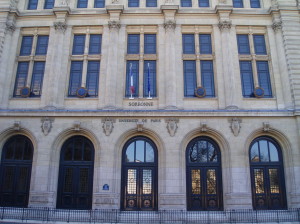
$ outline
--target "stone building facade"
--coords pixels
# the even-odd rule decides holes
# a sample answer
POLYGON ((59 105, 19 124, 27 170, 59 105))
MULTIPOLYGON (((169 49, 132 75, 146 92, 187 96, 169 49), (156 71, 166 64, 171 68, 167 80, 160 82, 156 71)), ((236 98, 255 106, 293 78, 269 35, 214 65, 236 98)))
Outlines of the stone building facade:
POLYGON ((197 210, 300 208, 300 117, 300 2, 296 0, 207 0, 160 0, 156 1, 111 0, 102 1, 86 0, 1 0, 0 5, 0 149, 1 160, 0 177, 0 206, 8 206, 88 209, 161 210, 168 209, 197 210))

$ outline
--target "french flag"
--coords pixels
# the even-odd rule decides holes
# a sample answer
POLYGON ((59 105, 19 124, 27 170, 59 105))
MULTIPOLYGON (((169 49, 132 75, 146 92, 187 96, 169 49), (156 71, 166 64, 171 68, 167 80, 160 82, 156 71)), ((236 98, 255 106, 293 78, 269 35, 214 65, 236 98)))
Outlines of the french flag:
POLYGON ((133 98, 133 95, 135 91, 133 79, 132 68, 132 63, 130 63, 130 69, 129 73, 130 77, 130 91, 131 97, 129 98, 133 98))

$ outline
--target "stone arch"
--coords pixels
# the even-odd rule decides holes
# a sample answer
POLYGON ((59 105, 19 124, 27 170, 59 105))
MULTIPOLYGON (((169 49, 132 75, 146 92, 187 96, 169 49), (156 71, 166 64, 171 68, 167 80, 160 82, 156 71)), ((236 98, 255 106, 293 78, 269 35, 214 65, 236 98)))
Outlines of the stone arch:
POLYGON ((182 150, 181 149, 180 153, 182 176, 182 186, 184 186, 184 192, 187 192, 186 185, 186 150, 188 145, 194 138, 203 136, 204 137, 208 137, 215 141, 215 142, 218 146, 221 153, 221 161, 223 185, 223 197, 224 209, 226 209, 226 200, 224 199, 225 195, 230 193, 231 191, 232 193, 232 178, 230 168, 231 170, 230 153, 230 147, 228 142, 224 136, 219 132, 214 129, 207 127, 206 126, 204 130, 201 126, 199 128, 192 130, 189 132, 184 136, 180 146, 182 150))
POLYGON ((75 130, 74 128, 70 128, 62 131, 63 132, 58 133, 51 147, 52 150, 51 155, 49 169, 49 177, 48 192, 54 192, 52 206, 55 207, 56 205, 57 191, 60 160, 60 154, 63 144, 70 138, 77 135, 83 136, 90 140, 92 143, 94 147, 95 153, 94 158, 94 178, 93 185, 94 183, 93 192, 95 192, 96 188, 96 184, 98 180, 97 177, 98 179, 97 169, 95 169, 96 164, 100 163, 99 162, 100 154, 100 142, 99 142, 97 137, 96 136, 93 132, 89 130, 84 128, 80 128, 79 130, 75 130))

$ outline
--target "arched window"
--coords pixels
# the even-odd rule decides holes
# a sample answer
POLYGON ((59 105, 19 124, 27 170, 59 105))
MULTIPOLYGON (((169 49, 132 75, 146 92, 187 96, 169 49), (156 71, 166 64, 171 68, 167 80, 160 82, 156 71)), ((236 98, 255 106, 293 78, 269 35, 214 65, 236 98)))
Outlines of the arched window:
POLYGON ((90 140, 82 136, 75 136, 68 139, 64 144, 61 151, 60 160, 57 203, 57 208, 68 209, 91 209, 92 207, 93 176, 94 158, 94 149, 93 145, 90 140))
POLYGON ((31 171, 32 167, 33 147, 32 143, 29 138, 22 135, 17 135, 10 138, 5 144, 3 148, 2 153, 0 171, 0 206, 21 207, 27 207, 28 203, 30 184, 31 171))
POLYGON ((157 210, 157 150, 155 144, 149 139, 145 137, 134 137, 128 141, 125 145, 123 149, 122 164, 122 183, 121 190, 122 194, 121 201, 121 209, 126 210, 157 210))
POLYGON ((222 189, 221 157, 221 154, 218 146, 211 138, 205 137, 197 137, 192 140, 188 145, 186 151, 186 159, 187 181, 187 210, 223 210, 222 189))
POLYGON ((252 195, 253 205, 254 209, 284 209, 287 207, 286 204, 285 181, 281 150, 279 145, 276 141, 271 138, 267 137, 259 137, 253 141, 250 147, 250 167, 251 175, 252 195))

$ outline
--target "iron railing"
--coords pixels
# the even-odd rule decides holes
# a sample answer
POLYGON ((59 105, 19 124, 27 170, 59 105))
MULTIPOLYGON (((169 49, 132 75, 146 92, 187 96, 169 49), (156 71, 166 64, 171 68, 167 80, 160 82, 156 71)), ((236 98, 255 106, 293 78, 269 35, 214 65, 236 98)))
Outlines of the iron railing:
POLYGON ((58 222, 101 223, 149 223, 156 224, 161 223, 178 224, 203 223, 207 224, 214 223, 266 223, 270 222, 274 223, 289 222, 300 222, 300 208, 284 210, 236 210, 214 211, 195 211, 173 210, 145 211, 128 211, 96 209, 94 210, 68 210, 48 208, 24 208, 0 207, 0 220, 11 220, 25 222, 35 221, 35 223, 40 222, 58 222))

